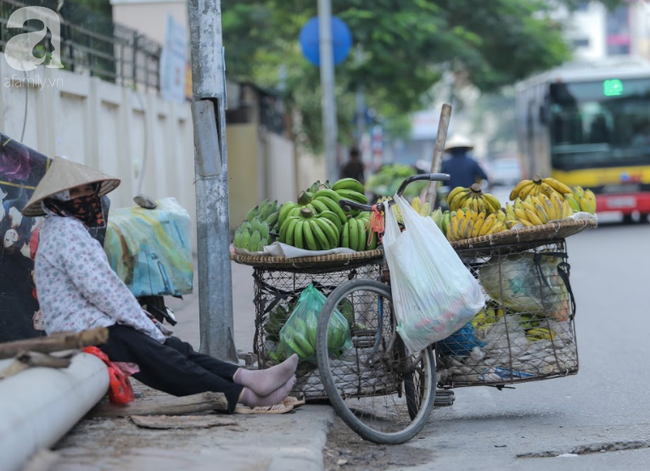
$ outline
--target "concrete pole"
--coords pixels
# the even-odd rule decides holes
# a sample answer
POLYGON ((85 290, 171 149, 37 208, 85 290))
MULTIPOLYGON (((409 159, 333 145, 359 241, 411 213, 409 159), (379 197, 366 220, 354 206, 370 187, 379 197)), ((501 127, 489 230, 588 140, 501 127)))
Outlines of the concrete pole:
POLYGON ((191 35, 193 95, 192 109, 195 151, 195 185, 197 209, 198 268, 201 352, 225 360, 237 362, 237 355, 234 340, 231 267, 229 257, 230 234, 226 138, 225 127, 226 87, 224 50, 222 43, 221 12, 220 0, 189 0, 189 20, 191 35))
POLYGON ((326 161, 327 177, 332 183, 338 179, 337 140, 336 104, 334 86, 335 82, 334 75, 331 12, 331 0, 318 0, 319 32, 319 48, 322 95, 322 111, 324 135, 324 145, 326 161))
MULTIPOLYGON (((32 456, 40 450, 48 448, 56 444, 106 394, 109 386, 109 375, 105 364, 98 358, 91 354, 81 353, 74 356, 69 368, 33 367, 0 381, 0 468, 4 471, 19 471, 27 468, 25 466, 32 456)), ((12 364, 14 360, 0 360, 0 371, 12 364)))

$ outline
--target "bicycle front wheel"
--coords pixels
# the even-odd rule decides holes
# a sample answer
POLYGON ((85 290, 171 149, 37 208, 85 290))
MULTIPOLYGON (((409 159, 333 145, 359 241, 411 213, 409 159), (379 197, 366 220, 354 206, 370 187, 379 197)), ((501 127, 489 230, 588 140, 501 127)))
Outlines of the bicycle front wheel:
POLYGON ((434 406, 436 376, 434 357, 430 347, 416 354, 409 353, 397 333, 390 288, 385 284, 371 280, 352 280, 336 288, 329 296, 320 313, 317 334, 317 355, 319 371, 322 383, 332 405, 344 422, 363 438, 377 444, 397 444, 406 442, 420 432, 427 422, 434 406), (345 326, 351 328, 344 342, 340 330, 342 316, 346 319, 345 326))

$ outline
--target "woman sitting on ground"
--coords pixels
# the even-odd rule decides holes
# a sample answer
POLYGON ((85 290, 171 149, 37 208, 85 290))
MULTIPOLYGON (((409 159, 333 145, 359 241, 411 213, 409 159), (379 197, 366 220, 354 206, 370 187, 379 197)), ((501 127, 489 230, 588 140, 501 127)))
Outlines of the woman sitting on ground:
POLYGON ((137 363, 140 371, 133 376, 148 386, 176 396, 184 396, 208 391, 223 392, 227 398, 229 411, 233 412, 238 402, 250 407, 280 404, 289 394, 296 381, 295 373, 299 357, 294 355, 281 364, 267 370, 251 371, 194 351, 190 345, 176 337, 163 335, 160 324, 154 323, 142 309, 134 296, 111 268, 101 245, 89 235, 88 228, 105 226, 101 197, 117 187, 120 181, 88 167, 56 157, 49 170, 39 184, 22 212, 26 217, 47 216, 40 230, 40 239, 35 261, 35 282, 46 331, 50 334, 63 331, 82 331, 97 327, 108 327, 109 341, 99 347, 112 361, 137 363))

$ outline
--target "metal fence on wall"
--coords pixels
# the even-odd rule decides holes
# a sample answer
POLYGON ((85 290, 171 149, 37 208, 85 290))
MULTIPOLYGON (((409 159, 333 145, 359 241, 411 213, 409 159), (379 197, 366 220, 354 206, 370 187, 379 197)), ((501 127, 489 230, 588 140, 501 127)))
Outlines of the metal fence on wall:
MULTIPOLYGON (((82 73, 86 73, 123 86, 136 86, 141 85, 148 89, 160 90, 159 67, 162 46, 134 30, 115 23, 105 16, 73 3, 64 3, 58 10, 61 21, 61 34, 60 53, 61 61, 66 70, 82 73)), ((28 20, 22 28, 7 28, 8 19, 15 10, 28 6, 41 6, 57 11, 57 5, 61 4, 60 0, 0 0, 0 51, 4 52, 7 42, 15 35, 30 31, 39 31, 44 28, 39 20, 28 20)), ((52 53, 52 47, 50 40, 51 34, 48 29, 46 37, 34 48, 35 55, 52 53)))

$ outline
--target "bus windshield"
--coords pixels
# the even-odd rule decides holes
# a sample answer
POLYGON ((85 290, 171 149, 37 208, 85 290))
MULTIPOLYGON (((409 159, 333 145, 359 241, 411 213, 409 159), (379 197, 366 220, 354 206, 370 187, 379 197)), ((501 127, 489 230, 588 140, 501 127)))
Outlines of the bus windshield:
POLYGON ((650 164, 650 79, 635 79, 621 80, 613 79, 604 81, 565 83, 555 83, 550 85, 550 129, 552 164, 555 169, 570 170, 583 168, 646 165, 650 164))

